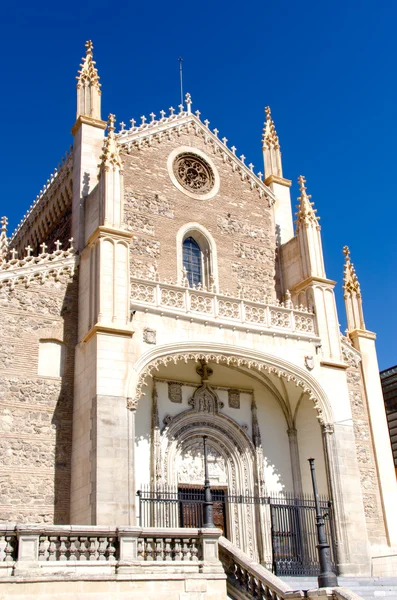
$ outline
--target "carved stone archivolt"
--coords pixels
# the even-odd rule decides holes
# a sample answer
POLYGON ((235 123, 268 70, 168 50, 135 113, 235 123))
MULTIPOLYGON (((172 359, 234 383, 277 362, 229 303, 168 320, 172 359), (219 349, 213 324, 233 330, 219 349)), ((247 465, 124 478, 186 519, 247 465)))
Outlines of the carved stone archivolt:
POLYGON ((287 382, 292 382, 304 392, 313 403, 320 424, 330 423, 333 422, 332 409, 324 394, 316 388, 320 386, 313 380, 312 386, 306 381, 306 377, 300 376, 296 373, 266 361, 265 359, 244 356, 245 351, 238 354, 234 354, 228 353, 214 349, 210 351, 173 351, 168 346, 168 353, 161 356, 154 356, 143 365, 136 375, 135 386, 132 379, 130 384, 134 391, 135 397, 140 398, 144 393, 143 389, 147 377, 162 366, 166 366, 171 363, 176 364, 181 361, 186 363, 191 360, 196 362, 201 361, 208 363, 227 365, 233 368, 244 369, 251 369, 260 373, 273 374, 287 382))

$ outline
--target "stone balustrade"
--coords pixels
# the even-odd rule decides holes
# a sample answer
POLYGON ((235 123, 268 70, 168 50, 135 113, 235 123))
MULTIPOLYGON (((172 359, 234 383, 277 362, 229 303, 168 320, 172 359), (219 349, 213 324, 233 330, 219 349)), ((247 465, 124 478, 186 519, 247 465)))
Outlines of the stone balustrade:
POLYGON ((123 572, 149 572, 158 571, 158 567, 174 569, 176 565, 180 572, 201 572, 206 569, 217 572, 223 572, 218 557, 218 539, 221 534, 219 529, 193 529, 145 528, 127 527, 111 528, 95 526, 52 526, 34 525, 28 526, 7 524, 0 527, 0 576, 20 575, 25 572, 53 573, 66 572, 100 574, 115 574, 123 572))
POLYGON ((251 331, 266 331, 276 334, 290 334, 298 337, 313 338, 317 337, 315 318, 314 314, 303 306, 294 307, 291 302, 281 303, 273 303, 268 299, 264 297, 262 302, 220 294, 204 290, 194 289, 177 285, 152 281, 133 277, 131 283, 131 308, 135 310, 142 306, 145 310, 217 324, 222 323, 222 326, 245 329, 251 331))

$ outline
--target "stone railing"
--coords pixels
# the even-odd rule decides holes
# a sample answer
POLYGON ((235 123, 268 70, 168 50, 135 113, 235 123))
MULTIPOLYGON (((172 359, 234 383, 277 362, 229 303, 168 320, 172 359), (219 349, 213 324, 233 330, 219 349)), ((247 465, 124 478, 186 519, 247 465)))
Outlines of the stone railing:
POLYGON ((0 576, 18 575, 27 571, 45 574, 65 572, 114 574, 132 569, 136 572, 158 571, 158 567, 165 569, 178 567, 180 572, 201 572, 204 566, 219 573, 223 573, 218 557, 218 540, 221 533, 219 529, 189 529, 143 528, 127 527, 111 528, 96 526, 46 526, 40 525, 24 526, 0 525, 0 576))
POLYGON ((228 596, 236 600, 241 600, 251 598, 257 598, 261 600, 283 600, 287 598, 303 598, 305 594, 301 591, 295 592, 284 582, 258 563, 253 561, 243 552, 238 549, 230 542, 222 536, 219 540, 219 556, 227 577, 227 582, 228 596))
POLYGON ((131 309, 142 307, 153 312, 175 315, 204 322, 216 324, 253 331, 268 331, 272 333, 292 334, 300 337, 313 338, 317 336, 316 332, 315 315, 304 307, 293 307, 292 302, 281 303, 277 304, 269 302, 264 298, 263 302, 253 301, 208 291, 189 288, 172 284, 163 283, 137 278, 132 278, 131 285, 131 309))

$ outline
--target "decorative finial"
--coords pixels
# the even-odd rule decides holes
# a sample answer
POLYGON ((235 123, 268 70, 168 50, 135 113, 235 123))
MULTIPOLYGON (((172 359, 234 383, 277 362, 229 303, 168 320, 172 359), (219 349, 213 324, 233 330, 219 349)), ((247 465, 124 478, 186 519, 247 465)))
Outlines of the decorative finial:
POLYGON ((343 252, 345 256, 344 275, 344 283, 343 288, 345 292, 345 297, 349 294, 354 293, 361 298, 361 290, 360 286, 355 270, 354 266, 350 258, 350 250, 348 246, 343 246, 343 252))
POLYGON ((269 106, 264 108, 265 112, 266 118, 263 131, 263 147, 267 146, 266 147, 275 149, 279 149, 279 139, 276 131, 274 122, 271 115, 271 110, 269 106))
POLYGON ((185 98, 185 102, 187 106, 187 111, 190 115, 191 112, 191 109, 192 101, 190 93, 186 93, 185 98))
POLYGON ((351 262, 349 246, 344 246, 343 251, 345 258, 344 273, 343 284, 344 296, 347 318, 348 331, 350 332, 357 329, 364 330, 366 329, 363 312, 362 298, 360 285, 353 263, 351 262))
POLYGON ((119 151, 115 134, 115 126, 116 118, 114 114, 110 113, 108 119, 108 135, 104 143, 102 151, 102 155, 100 156, 101 162, 99 166, 100 168, 104 167, 106 169, 119 167, 122 171, 123 163, 119 151))
POLYGON ((8 252, 8 245, 7 230, 8 220, 6 216, 1 217, 1 222, 0 245, 0 262, 4 262, 6 259, 8 252))
POLYGON ((85 45, 86 49, 86 54, 82 61, 77 78, 77 117, 83 115, 98 119, 101 119, 100 108, 100 97, 101 95, 99 77, 93 58, 93 45, 91 40, 88 40, 85 45))
POLYGON ((313 209, 314 203, 310 202, 311 196, 307 194, 306 181, 302 175, 298 177, 298 181, 301 193, 297 200, 299 200, 298 211, 296 214, 297 218, 297 232, 300 226, 304 225, 307 227, 311 224, 315 225, 319 229, 320 227, 319 222, 319 218, 316 214, 317 210, 313 209))

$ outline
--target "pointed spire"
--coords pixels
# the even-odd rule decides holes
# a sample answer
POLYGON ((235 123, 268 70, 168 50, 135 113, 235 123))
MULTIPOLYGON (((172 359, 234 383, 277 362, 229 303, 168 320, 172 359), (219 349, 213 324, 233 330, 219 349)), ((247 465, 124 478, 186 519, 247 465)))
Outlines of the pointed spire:
POLYGON ((355 270, 354 266, 350 258, 350 250, 348 246, 344 246, 343 251, 345 256, 344 275, 344 282, 343 286, 345 297, 346 299, 349 294, 355 293, 359 297, 361 297, 361 291, 360 286, 355 270))
POLYGON ((266 148, 280 149, 279 140, 276 130, 274 122, 271 115, 271 110, 269 106, 264 109, 265 111, 266 119, 264 124, 262 140, 262 144, 263 148, 268 147, 266 148))
POLYGON ((350 251, 348 246, 344 246, 343 251, 345 256, 344 275, 343 286, 345 303, 347 318, 347 328, 349 332, 357 329, 362 330, 366 330, 363 313, 361 290, 354 266, 350 258, 350 251))
POLYGON ((298 211, 296 214, 297 218, 296 223, 298 231, 301 226, 315 225, 317 229, 320 229, 319 218, 316 214, 317 210, 313 208, 314 204, 313 202, 310 202, 311 196, 307 194, 307 189, 305 185, 306 181, 302 174, 298 179, 301 194, 298 198, 299 202, 299 205, 297 205, 298 211))
POLYGON ((280 145, 274 122, 271 115, 271 111, 268 105, 265 109, 266 118, 263 131, 262 142, 262 148, 264 157, 265 175, 265 179, 273 176, 282 178, 282 167, 280 145))
POLYGON ((8 221, 7 217, 3 216, 1 219, 0 248, 0 262, 4 262, 6 259, 8 252, 8 248, 7 227, 8 221))
POLYGON ((86 54, 82 61, 81 68, 78 72, 77 81, 77 119, 80 115, 90 117, 96 119, 101 119, 101 94, 98 71, 95 66, 95 62, 93 59, 93 45, 91 40, 88 40, 85 45, 86 49, 86 54))
POLYGON ((123 168, 123 163, 120 154, 119 149, 115 135, 115 123, 116 119, 114 114, 109 114, 108 121, 108 134, 105 140, 100 158, 101 162, 99 166, 101 168, 109 169, 118 167, 121 171, 123 168))

